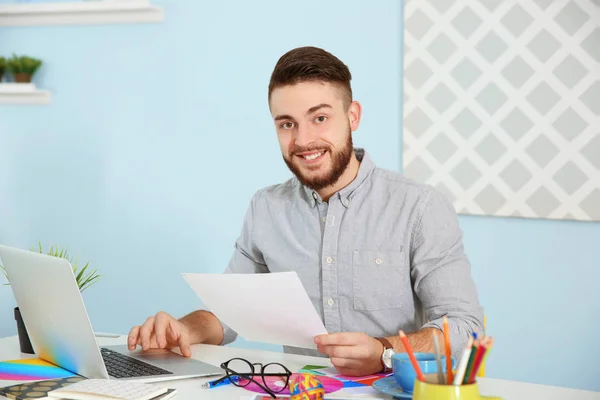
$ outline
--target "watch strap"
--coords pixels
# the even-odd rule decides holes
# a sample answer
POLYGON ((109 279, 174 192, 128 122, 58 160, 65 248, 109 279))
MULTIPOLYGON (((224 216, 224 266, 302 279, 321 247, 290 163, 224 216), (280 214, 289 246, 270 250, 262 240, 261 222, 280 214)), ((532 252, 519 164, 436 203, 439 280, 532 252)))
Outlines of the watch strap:
POLYGON ((393 349, 393 347, 389 341, 389 340, 383 337, 376 337, 375 339, 381 342, 384 347, 384 351, 386 349, 393 349))
POLYGON ((394 349, 392 345, 389 340, 383 337, 376 337, 374 338, 383 344, 384 349, 381 356, 382 372, 387 372, 391 371, 391 368, 388 368, 385 364, 383 360, 383 353, 388 349, 394 349))

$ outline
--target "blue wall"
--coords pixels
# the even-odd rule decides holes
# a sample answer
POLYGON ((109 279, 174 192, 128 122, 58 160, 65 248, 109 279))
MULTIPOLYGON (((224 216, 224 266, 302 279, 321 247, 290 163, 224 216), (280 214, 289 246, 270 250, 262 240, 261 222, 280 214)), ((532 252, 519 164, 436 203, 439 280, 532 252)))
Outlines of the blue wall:
MULTIPOLYGON (((325 2, 315 1, 298 6, 283 6, 280 1, 261 2, 229 1, 162 0, 153 3, 164 7, 166 19, 162 24, 111 26, 0 28, 0 54, 30 54, 46 61, 36 80, 38 85, 53 91, 51 106, 0 106, 0 243, 28 247, 37 241, 67 245, 104 274, 102 282, 83 293, 94 327, 100 331, 127 332, 131 326, 162 309, 179 316, 199 306, 199 300, 179 274, 183 272, 220 272, 226 266, 252 194, 261 187, 285 180, 291 175, 282 160, 267 102, 267 81, 278 58, 289 49, 303 45, 316 45, 329 49, 353 68, 355 96, 365 104, 362 128, 355 135, 356 144, 366 146, 382 167, 399 169, 400 91, 401 6, 394 0, 368 5, 363 1, 325 2)), ((11 315, 12 299, 9 287, 0 287, 0 337, 15 331, 11 315)))
MULTIPOLYGON (((266 86, 275 61, 288 49, 302 45, 316 45, 329 49, 351 67, 355 95, 364 105, 363 121, 354 142, 367 148, 379 166, 397 170, 401 169, 401 6, 398 1, 307 1, 300 5, 272 0, 259 2, 232 1, 156 0, 165 9, 166 19, 162 24, 111 26, 0 28, 0 54, 25 53, 42 58, 46 64, 37 77, 37 84, 54 92, 51 106, 0 106, 0 242, 25 248, 38 241, 65 245, 104 274, 103 280, 83 294, 96 331, 127 332, 131 325, 162 309, 179 316, 201 305, 198 299, 179 274, 183 272, 220 272, 228 261, 251 195, 259 188, 289 178, 289 172, 282 161, 266 102, 266 86)), ((600 296, 594 286, 600 277, 600 225, 588 223, 461 217, 467 250, 474 264, 474 275, 488 316, 488 331, 496 337, 496 345, 488 361, 488 376, 581 388, 600 390, 596 316, 600 314, 600 296)), ((0 287, 0 336, 15 334, 11 313, 14 302, 9 287, 0 287)), ((234 346, 278 347, 241 341, 234 346)))

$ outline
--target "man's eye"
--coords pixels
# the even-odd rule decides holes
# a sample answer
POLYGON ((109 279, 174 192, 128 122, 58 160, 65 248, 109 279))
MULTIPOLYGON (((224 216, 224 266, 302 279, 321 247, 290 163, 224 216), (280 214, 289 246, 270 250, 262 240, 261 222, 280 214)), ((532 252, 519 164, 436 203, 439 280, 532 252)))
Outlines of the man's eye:
POLYGON ((292 129, 294 126, 295 125, 291 122, 285 122, 281 124, 281 128, 284 129, 292 129))
POLYGON ((315 122, 320 123, 324 123, 327 119, 327 117, 325 116, 319 116, 315 118, 315 122))

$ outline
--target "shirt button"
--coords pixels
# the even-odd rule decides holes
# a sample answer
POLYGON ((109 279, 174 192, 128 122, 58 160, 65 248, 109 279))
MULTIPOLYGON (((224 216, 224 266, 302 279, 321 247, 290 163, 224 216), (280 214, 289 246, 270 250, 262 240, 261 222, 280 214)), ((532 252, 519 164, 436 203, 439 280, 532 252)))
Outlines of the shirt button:
POLYGON ((343 203, 345 206, 349 206, 349 200, 347 199, 346 198, 343 202, 343 203))
POLYGON ((333 306, 334 302, 332 298, 329 298, 327 302, 327 303, 329 306, 333 306))
POLYGON ((313 191, 312 195, 315 200, 319 199, 318 198, 316 193, 314 192, 313 191))
POLYGON ((334 261, 333 260, 331 257, 327 257, 326 260, 327 263, 330 264, 334 261))
POLYGON ((322 220, 324 222, 326 222, 326 217, 323 217, 322 220))
POLYGON ((375 263, 379 265, 380 264, 384 261, 380 258, 377 258, 375 261, 375 263))

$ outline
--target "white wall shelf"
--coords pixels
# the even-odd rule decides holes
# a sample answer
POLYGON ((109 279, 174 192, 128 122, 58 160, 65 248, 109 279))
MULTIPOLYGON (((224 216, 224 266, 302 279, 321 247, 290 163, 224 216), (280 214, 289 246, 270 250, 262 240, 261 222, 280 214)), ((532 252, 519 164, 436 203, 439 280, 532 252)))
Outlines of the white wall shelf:
POLYGON ((51 99, 51 93, 47 90, 37 90, 29 92, 0 92, 0 105, 45 105, 49 104, 51 99))
POLYGON ((62 25, 82 25, 105 24, 162 22, 164 18, 162 8, 151 6, 148 0, 98 0, 96 1, 86 1, 59 3, 7 4, 0 5, 0 26, 62 25))

